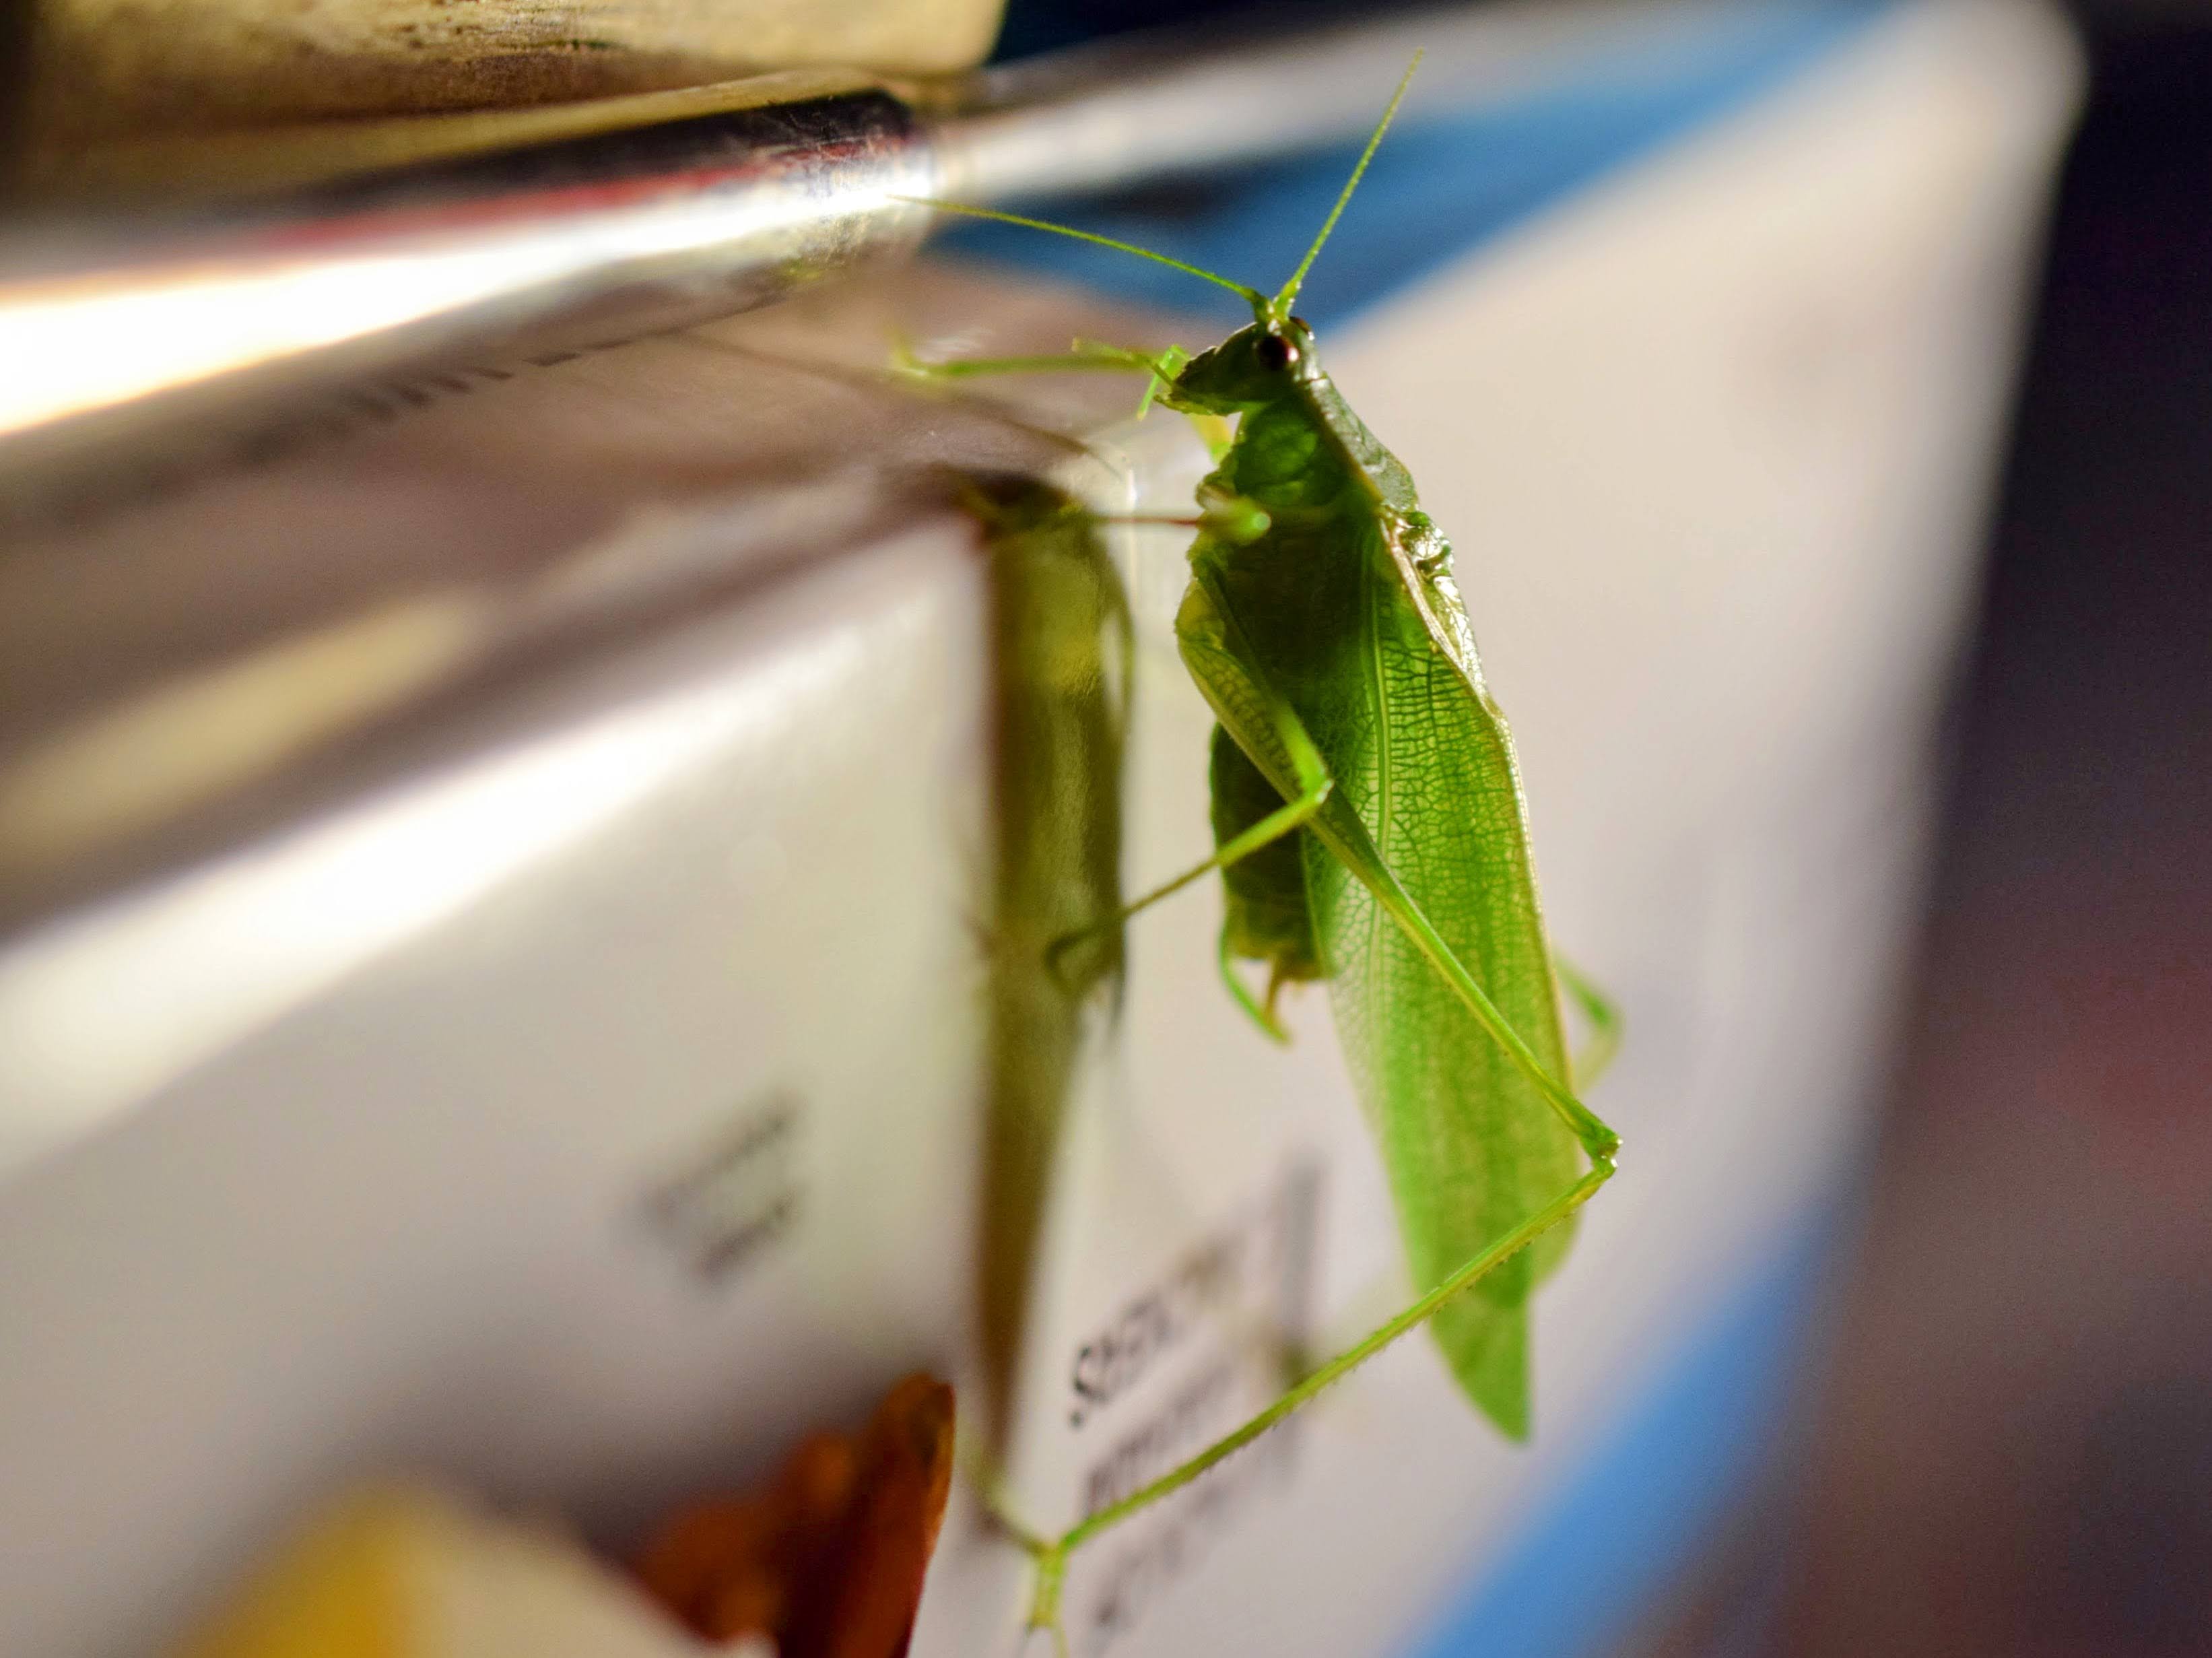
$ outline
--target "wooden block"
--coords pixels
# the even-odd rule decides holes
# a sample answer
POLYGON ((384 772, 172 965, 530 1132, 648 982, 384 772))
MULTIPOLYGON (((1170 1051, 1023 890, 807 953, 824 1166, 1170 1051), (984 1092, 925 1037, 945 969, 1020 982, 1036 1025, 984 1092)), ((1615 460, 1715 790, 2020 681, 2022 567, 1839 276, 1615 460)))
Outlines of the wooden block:
POLYGON ((125 133, 220 129, 334 116, 512 106, 701 83, 787 67, 839 64, 905 74, 945 73, 979 63, 994 41, 1001 8, 991 0, 46 0, 35 20, 29 131, 38 143, 79 143, 125 133))

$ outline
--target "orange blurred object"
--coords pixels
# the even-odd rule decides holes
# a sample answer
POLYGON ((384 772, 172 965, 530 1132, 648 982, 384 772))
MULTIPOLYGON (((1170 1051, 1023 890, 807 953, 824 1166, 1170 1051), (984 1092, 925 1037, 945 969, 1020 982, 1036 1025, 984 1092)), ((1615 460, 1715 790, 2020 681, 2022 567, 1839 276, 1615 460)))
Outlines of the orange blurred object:
POLYGON ((750 1634, 772 1638, 781 1658, 898 1658, 907 1650, 927 1564, 948 1500, 952 1464, 954 1402, 949 1385, 918 1372, 893 1385, 860 1436, 817 1431, 795 1448, 764 1489, 752 1495, 703 1499, 676 1512, 640 1553, 635 1570, 647 1591, 697 1634, 726 1643, 750 1634))

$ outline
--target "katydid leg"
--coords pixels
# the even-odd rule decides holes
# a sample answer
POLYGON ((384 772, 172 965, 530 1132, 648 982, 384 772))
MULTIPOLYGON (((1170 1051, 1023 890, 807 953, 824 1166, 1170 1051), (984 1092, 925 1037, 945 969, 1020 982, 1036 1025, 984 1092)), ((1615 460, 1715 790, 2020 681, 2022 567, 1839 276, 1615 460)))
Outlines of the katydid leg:
POLYGON ((1097 341, 1078 340, 1070 352, 932 361, 917 357, 902 343, 893 353, 896 371, 921 380, 952 380, 1034 373, 1097 372, 1137 374, 1148 376, 1148 385, 1138 411, 1141 416, 1189 360, 1189 352, 1174 345, 1153 353, 1097 341))
POLYGON ((1419 1299, 1352 1345, 1308 1374, 1269 1406, 1167 1473, 1096 1513, 1048 1542, 1027 1545, 1038 1569, 1030 1625, 1060 1631, 1060 1605, 1068 1558, 1083 1545, 1182 1489, 1255 1441, 1392 1344, 1424 1326, 1443 1308, 1550 1229, 1573 1215, 1614 1172, 1610 1163, 1597 1162, 1558 1198, 1475 1255, 1419 1299))
POLYGON ((1210 873, 1232 865, 1310 822, 1320 810, 1333 789, 1334 780, 1320 765, 1317 753, 1314 757, 1316 769, 1304 793, 1219 847, 1207 859, 1157 887, 1112 914, 1054 940, 1047 952, 1048 963, 1056 963, 1066 950, 1087 938, 1122 925, 1131 918, 1210 873))

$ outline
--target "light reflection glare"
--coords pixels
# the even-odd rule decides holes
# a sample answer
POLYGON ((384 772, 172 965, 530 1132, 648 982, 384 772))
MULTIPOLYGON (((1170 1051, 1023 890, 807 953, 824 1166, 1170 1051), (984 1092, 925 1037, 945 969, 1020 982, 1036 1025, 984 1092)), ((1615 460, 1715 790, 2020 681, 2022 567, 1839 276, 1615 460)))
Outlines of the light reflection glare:
POLYGON ((456 304, 473 301, 557 270, 551 250, 524 247, 290 263, 270 269, 211 269, 166 275, 159 287, 143 287, 121 278, 74 283, 9 299, 0 308, 0 357, 10 368, 0 380, 0 432, 13 431, 109 406, 173 385, 279 359, 418 319, 456 304))
POLYGON ((0 958, 0 1173, 149 1094, 317 993, 376 954, 465 909, 498 883, 602 827, 713 752, 737 742, 755 744, 807 714, 811 703, 860 668, 860 639, 841 629, 764 663, 734 663, 712 683, 661 697, 383 799, 355 812, 31 936, 0 958))
MULTIPOLYGON (((604 283, 629 262, 775 234, 823 216, 820 203, 782 196, 691 191, 676 199, 618 211, 578 213, 499 235, 475 228, 450 235, 382 241, 372 249, 276 255, 15 284, 0 290, 0 435, 100 410, 163 390, 425 322, 450 323, 470 308, 503 301, 527 313, 536 296, 587 277, 604 283)), ((840 203, 841 210, 869 212, 879 197, 840 203)))

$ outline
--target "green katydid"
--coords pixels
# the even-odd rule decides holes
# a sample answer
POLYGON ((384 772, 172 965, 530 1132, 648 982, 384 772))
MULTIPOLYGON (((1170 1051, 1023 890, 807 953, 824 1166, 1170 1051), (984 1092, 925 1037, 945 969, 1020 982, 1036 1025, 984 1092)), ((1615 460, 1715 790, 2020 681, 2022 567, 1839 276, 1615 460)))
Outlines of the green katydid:
POLYGON ((1232 995, 1278 1041, 1274 996, 1284 982, 1325 980, 1361 1098, 1380 1145, 1419 1300, 1355 1345, 1309 1374, 1260 1415, 1158 1480, 1054 1538, 1021 1534, 1040 1566, 1032 1621, 1057 1627, 1060 1585, 1073 1550, 1206 1473, 1401 1335, 1427 1323, 1461 1388, 1506 1434, 1528 1431, 1528 1298, 1567 1248, 1570 1218, 1614 1172, 1620 1138, 1574 1096, 1562 1026, 1560 984, 1611 1040, 1604 1000, 1553 962, 1539 907, 1518 768, 1504 719, 1487 692, 1444 538, 1419 506, 1412 478, 1339 396, 1292 302, 1386 132, 1407 87, 1402 81, 1327 219, 1291 277, 1273 296, 1148 249, 1009 214, 939 203, 933 206, 1082 239, 1175 267, 1239 295, 1255 319, 1208 351, 1148 353, 1081 341, 1069 355, 908 365, 943 377, 1074 368, 1146 374, 1146 404, 1238 422, 1200 489, 1190 580, 1174 626, 1183 662, 1216 715, 1211 776, 1216 851, 1209 859, 1054 945, 1062 954, 1217 869, 1227 891, 1220 963, 1232 995), (1269 982, 1256 997, 1238 975, 1239 958, 1264 965, 1269 982))

